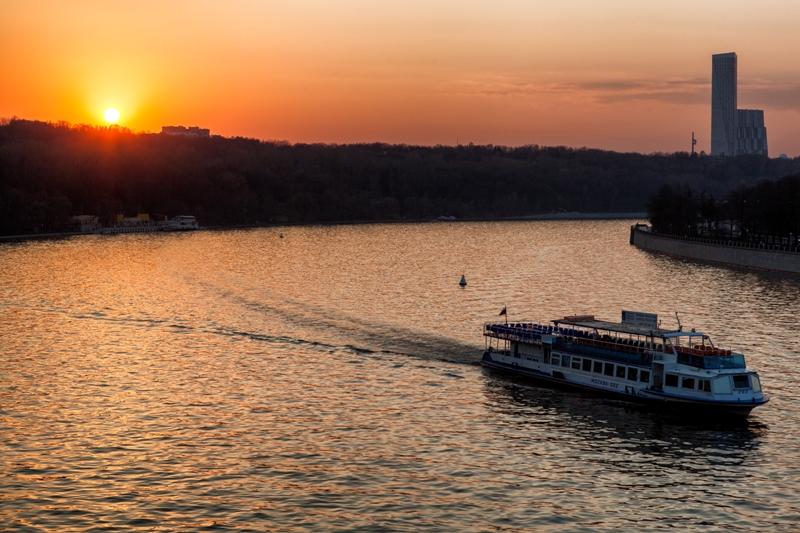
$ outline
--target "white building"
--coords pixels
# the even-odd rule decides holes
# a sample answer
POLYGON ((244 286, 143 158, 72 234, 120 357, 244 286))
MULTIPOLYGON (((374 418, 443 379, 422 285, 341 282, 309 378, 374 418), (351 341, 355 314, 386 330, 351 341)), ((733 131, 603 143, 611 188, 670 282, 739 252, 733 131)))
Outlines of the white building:
POLYGON ((712 99, 711 120, 712 124, 711 133, 711 156, 731 156, 736 155, 737 109, 737 57, 735 53, 726 53, 712 55, 712 99))
POLYGON ((177 135, 197 137, 210 137, 210 129, 196 127, 172 126, 163 126, 161 134, 172 135, 177 135))

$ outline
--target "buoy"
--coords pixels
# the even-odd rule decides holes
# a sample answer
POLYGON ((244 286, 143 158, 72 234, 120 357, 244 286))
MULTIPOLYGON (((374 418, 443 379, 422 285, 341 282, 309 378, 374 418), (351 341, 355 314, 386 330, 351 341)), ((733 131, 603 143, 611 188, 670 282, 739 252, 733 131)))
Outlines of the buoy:
POLYGON ((462 277, 459 283, 460 286, 463 287, 467 285, 467 282, 464 275, 462 275, 462 277))

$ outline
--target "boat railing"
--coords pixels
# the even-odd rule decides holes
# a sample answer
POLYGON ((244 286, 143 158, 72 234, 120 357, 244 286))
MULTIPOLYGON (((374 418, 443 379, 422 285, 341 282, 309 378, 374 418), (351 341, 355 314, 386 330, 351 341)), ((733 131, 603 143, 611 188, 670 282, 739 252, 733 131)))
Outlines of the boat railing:
POLYGON ((623 351, 619 350, 619 345, 608 342, 599 342, 591 344, 587 344, 580 342, 574 342, 562 338, 557 340, 553 347, 555 349, 567 351, 572 354, 588 356, 611 361, 648 366, 652 363, 654 353, 646 349, 633 352, 623 351))
POLYGON ((582 330, 575 329, 541 325, 533 323, 517 323, 507 324, 485 323, 484 328, 484 336, 515 342, 538 344, 542 343, 542 335, 550 334, 556 335, 554 348, 567 349, 574 352, 617 361, 622 361, 647 365, 651 364, 653 354, 670 348, 658 343, 650 343, 628 339, 618 339, 607 336, 599 337, 582 330))
POLYGON ((517 342, 534 343, 540 343, 542 334, 547 334, 547 327, 526 327, 530 325, 498 324, 488 323, 484 325, 484 335, 490 337, 517 342))
POLYGON ((744 355, 740 353, 735 353, 730 350, 714 347, 707 345, 695 345, 694 348, 685 346, 676 346, 677 358, 678 363, 705 369, 742 369, 746 368, 744 355))
POLYGON ((746 366, 744 355, 740 354, 724 355, 706 355, 702 356, 684 352, 678 352, 677 363, 704 369, 744 369, 746 366))
POLYGON ((654 343, 643 341, 639 341, 632 339, 624 339, 608 337, 609 336, 599 337, 568 337, 565 339, 578 345, 619 353, 632 354, 638 356, 645 353, 655 354, 661 352, 671 353, 669 347, 659 343, 654 343))
POLYGON ((675 349, 679 353, 701 356, 708 356, 712 355, 723 356, 729 356, 734 355, 731 350, 727 350, 707 345, 695 345, 694 348, 687 346, 676 346, 675 349))
POLYGON ((588 331, 562 327, 543 325, 535 323, 512 323, 508 324, 488 323, 484 323, 484 335, 487 336, 522 342, 541 342, 541 336, 546 334, 559 335, 569 337, 589 339, 590 335, 588 331))

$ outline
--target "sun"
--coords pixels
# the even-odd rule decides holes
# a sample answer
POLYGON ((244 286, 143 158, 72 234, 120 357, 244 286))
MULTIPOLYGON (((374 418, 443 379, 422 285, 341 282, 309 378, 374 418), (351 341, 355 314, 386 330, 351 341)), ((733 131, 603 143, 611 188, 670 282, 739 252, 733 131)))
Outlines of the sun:
POLYGON ((104 115, 105 120, 110 123, 115 123, 119 120, 120 116, 119 111, 115 108, 109 108, 105 110, 104 115))

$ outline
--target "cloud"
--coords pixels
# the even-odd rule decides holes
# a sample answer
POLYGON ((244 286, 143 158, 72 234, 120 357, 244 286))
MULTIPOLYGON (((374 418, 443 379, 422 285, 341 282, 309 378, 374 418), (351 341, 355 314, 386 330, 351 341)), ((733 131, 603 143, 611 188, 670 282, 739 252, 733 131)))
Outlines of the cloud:
POLYGON ((711 97, 711 85, 708 79, 673 79, 661 81, 650 81, 630 83, 626 86, 622 84, 608 84, 604 87, 599 87, 592 96, 598 103, 611 104, 629 101, 650 101, 668 104, 689 105, 710 105, 711 97))
POLYGON ((783 110, 800 111, 800 82, 787 82, 777 83, 766 80, 745 80, 743 84, 740 80, 738 99, 740 108, 751 108, 758 109, 771 108, 783 110))
POLYGON ((611 104, 633 100, 646 101, 658 101, 671 104, 692 105, 710 105, 710 80, 705 78, 670 79, 666 80, 599 80, 584 82, 539 83, 499 78, 480 80, 463 80, 458 82, 457 93, 462 94, 489 97, 507 97, 511 96, 528 97, 561 95, 574 101, 575 97, 587 99, 598 104, 611 104))
POLYGON ((685 87, 694 86, 701 87, 710 88, 711 82, 710 78, 700 77, 702 78, 679 78, 669 79, 663 82, 667 85, 672 86, 687 86, 685 87))
POLYGON ((576 87, 582 90, 604 92, 625 92, 642 89, 647 87, 648 83, 643 81, 633 80, 621 80, 617 81, 597 81, 572 84, 576 87))
MULTIPOLYGON (((711 106, 711 78, 674 78, 663 80, 631 79, 627 80, 597 80, 582 82, 558 82, 544 83, 501 77, 492 77, 481 79, 456 81, 454 87, 447 87, 458 94, 491 98, 517 97, 532 98, 546 96, 549 102, 555 97, 562 97, 567 102, 583 100, 596 104, 607 105, 634 101, 659 103, 671 105, 711 106)), ((767 108, 800 111, 800 82, 775 82, 771 80, 740 78, 738 87, 739 93, 739 107, 761 109, 767 108)))

